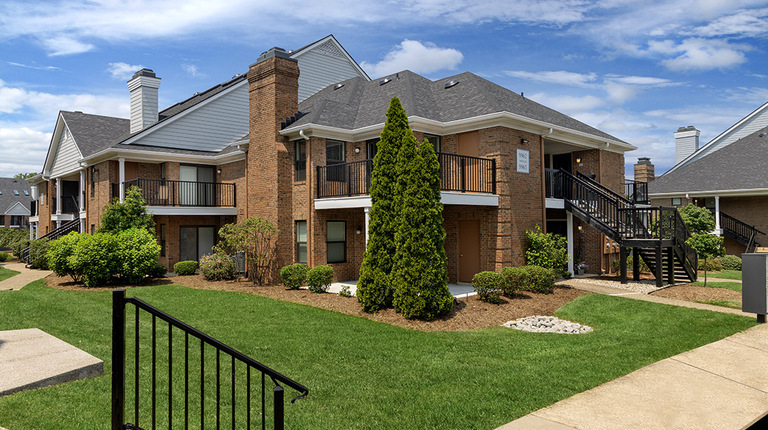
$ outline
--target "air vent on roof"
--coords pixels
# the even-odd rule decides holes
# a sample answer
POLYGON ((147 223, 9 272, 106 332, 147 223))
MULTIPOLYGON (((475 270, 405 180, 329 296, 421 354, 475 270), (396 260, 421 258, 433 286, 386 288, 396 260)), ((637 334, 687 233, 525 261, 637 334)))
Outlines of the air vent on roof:
POLYGON ((768 131, 764 131, 760 133, 759 136, 760 137, 766 137, 764 136, 768 135, 768 131))
POLYGON ((334 86, 334 90, 337 90, 343 87, 344 87, 345 84, 343 83, 339 83, 334 86))
POLYGON ((392 78, 388 77, 380 80, 379 83, 380 86, 388 83, 392 81, 392 78))
POLYGON ((15 190, 14 188, 13 192, 15 196, 19 196, 19 194, 18 190, 15 190))
POLYGON ((444 88, 447 89, 452 87, 458 84, 460 82, 456 80, 451 80, 447 82, 446 81, 444 88))
POLYGON ((30 191, 24 190, 23 191, 23 192, 25 196, 29 196, 30 195, 29 192, 30 191))

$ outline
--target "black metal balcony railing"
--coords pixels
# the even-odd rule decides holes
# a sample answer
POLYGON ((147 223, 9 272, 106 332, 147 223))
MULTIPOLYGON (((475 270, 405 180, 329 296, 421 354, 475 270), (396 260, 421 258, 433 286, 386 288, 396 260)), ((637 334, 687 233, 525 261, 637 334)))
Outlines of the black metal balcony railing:
POLYGON ((629 180, 625 182, 625 194, 626 198, 630 200, 636 204, 650 204, 650 201, 648 193, 648 182, 636 181, 629 180))
MULTIPOLYGON (((180 206, 209 207, 236 207, 235 183, 181 181, 139 178, 125 182, 125 190, 133 186, 140 188, 142 196, 148 206, 180 206)), ((119 184, 112 184, 112 197, 119 197, 119 184)))
MULTIPOLYGON (((77 196, 71 195, 67 196, 61 196, 61 214, 76 214, 80 212, 77 196)), ((53 196, 51 209, 54 214, 58 213, 58 201, 56 197, 53 196)))
MULTIPOLYGON (((448 191, 492 194, 496 194, 496 160, 446 153, 437 153, 440 168, 441 190, 448 191)), ((317 198, 358 196, 369 194, 371 182, 371 173, 373 169, 373 159, 322 166, 317 166, 317 198)))

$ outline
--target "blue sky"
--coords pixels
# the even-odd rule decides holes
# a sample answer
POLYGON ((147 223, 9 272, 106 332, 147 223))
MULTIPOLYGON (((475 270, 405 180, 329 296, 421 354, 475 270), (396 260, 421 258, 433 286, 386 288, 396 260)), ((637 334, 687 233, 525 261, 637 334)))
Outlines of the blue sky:
POLYGON ((0 5, 0 177, 22 172, 40 171, 59 109, 123 117, 128 117, 127 78, 141 67, 152 68, 161 79, 160 106, 166 107, 247 70, 260 53, 273 46, 296 49, 332 33, 373 78, 405 69, 436 79, 467 70, 607 132, 640 148, 625 155, 628 175, 638 157, 650 156, 658 174, 673 166, 674 154, 673 132, 680 126, 695 125, 701 132, 702 145, 768 100, 768 0, 613 0, 599 1, 577 0, 414 0, 402 1, 334 0, 295 1, 199 0, 182 2, 131 0, 52 1, 4 0, 0 5))

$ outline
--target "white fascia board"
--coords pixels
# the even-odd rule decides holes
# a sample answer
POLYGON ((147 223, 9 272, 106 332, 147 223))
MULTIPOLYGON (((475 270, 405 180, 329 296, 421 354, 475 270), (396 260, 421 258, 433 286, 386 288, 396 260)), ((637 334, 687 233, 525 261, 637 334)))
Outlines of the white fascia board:
MULTIPOLYGON (((499 203, 499 196, 497 195, 470 193, 448 192, 441 192, 441 202, 445 205, 484 206, 489 206, 498 207, 499 203)), ((342 197, 314 199, 314 205, 316 210, 336 209, 347 209, 371 207, 372 203, 369 195, 364 196, 342 197)))
POLYGON ((127 148, 108 148, 108 149, 93 155, 85 159, 80 160, 81 166, 85 167, 99 163, 108 160, 120 158, 124 158, 128 161, 161 163, 166 161, 188 163, 193 163, 215 165, 226 164, 245 159, 246 154, 241 151, 212 156, 203 156, 192 154, 186 154, 152 151, 146 151, 127 148))
POLYGON ((237 215, 237 207, 179 207, 157 206, 147 206, 147 212, 156 215, 163 215, 194 216, 198 215, 211 216, 220 216, 237 215))
POLYGON ((238 89, 242 86, 247 86, 248 82, 246 78, 243 81, 195 105, 190 107, 179 113, 161 122, 157 122, 133 136, 119 143, 122 145, 128 145, 136 142, 156 131, 168 125, 173 123, 179 119, 203 107, 213 101, 229 93, 238 89))
POLYGON ((564 200, 562 199, 550 198, 546 198, 545 201, 545 207, 548 209, 565 209, 564 200))
MULTIPOLYGON (((497 126, 503 126, 546 136, 549 139, 556 139, 568 143, 620 153, 638 149, 634 146, 617 140, 605 139, 586 133, 534 120, 507 112, 499 112, 490 114, 447 122, 438 121, 416 116, 409 116, 409 123, 413 130, 442 135, 454 134, 497 126)), ((308 137, 316 136, 347 141, 363 141, 378 136, 383 128, 385 123, 381 123, 352 130, 312 124, 286 128, 279 133, 293 140, 301 138, 298 131, 304 131, 308 137)))
POLYGON ((53 213, 55 214, 51 214, 51 221, 71 221, 75 218, 73 214, 57 214, 53 213))
POLYGON ((672 192, 662 193, 649 193, 649 198, 654 198, 687 197, 712 197, 716 196, 723 197, 737 197, 760 196, 768 195, 768 188, 756 188, 754 189, 744 189, 722 190, 689 191, 672 192))
POLYGON ((333 209, 343 209, 372 207, 371 199, 369 195, 364 196, 329 198, 315 199, 314 204, 316 210, 333 209))

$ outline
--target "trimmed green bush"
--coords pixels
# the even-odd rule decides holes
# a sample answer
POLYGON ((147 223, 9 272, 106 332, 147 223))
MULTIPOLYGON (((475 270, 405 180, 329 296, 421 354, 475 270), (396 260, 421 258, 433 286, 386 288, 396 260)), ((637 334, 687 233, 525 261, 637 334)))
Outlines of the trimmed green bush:
POLYGON ((525 291, 544 294, 550 294, 554 292, 554 283, 558 276, 553 269, 544 268, 539 266, 527 265, 529 266, 506 268, 502 269, 501 273, 502 277, 502 288, 505 294, 512 297, 518 291, 525 291))
POLYGON ((167 270, 166 266, 156 262, 153 266, 148 275, 151 278, 161 278, 166 276, 167 270))
POLYGON ((527 280, 527 270, 523 267, 504 267, 500 272, 502 279, 501 287, 505 296, 514 297, 515 293, 525 288, 527 280))
POLYGON ((74 252, 67 259, 73 272, 81 274, 83 284, 88 287, 96 287, 105 285, 117 271, 119 266, 118 257, 119 247, 117 236, 109 233, 97 233, 93 235, 82 233, 80 239, 74 247, 74 252))
POLYGON ((16 242, 12 243, 10 247, 13 254, 15 256, 20 259, 22 251, 29 246, 30 242, 27 238, 23 239, 17 240, 16 242))
POLYGON ((290 289, 298 289, 304 285, 310 268, 306 264, 298 263, 296 264, 288 265, 281 268, 280 274, 283 284, 290 289))
POLYGON ((28 240, 29 236, 29 230, 20 229, 16 228, 13 229, 9 228, 0 228, 0 248, 12 248, 14 243, 23 240, 28 240))
POLYGON ((722 265, 723 270, 731 270, 742 271, 742 260, 738 256, 732 255, 726 255, 719 258, 718 259, 722 265))
POLYGON ((47 253, 49 249, 49 242, 48 238, 42 238, 32 241, 30 244, 29 256, 31 267, 38 269, 47 270, 48 266, 47 253))
POLYGON ((117 234, 118 251, 114 263, 116 267, 116 274, 124 281, 131 284, 142 282, 151 271, 158 260, 161 248, 153 235, 143 228, 133 228, 122 231, 117 234))
POLYGON ((47 255, 48 268, 59 276, 71 276, 74 282, 81 283, 82 272, 74 269, 69 259, 74 253, 75 248, 77 244, 85 235, 77 232, 70 232, 70 233, 57 239, 49 243, 49 249, 47 255))
POLYGON ((332 267, 326 265, 322 265, 310 269, 307 274, 307 284, 311 292, 316 293, 321 293, 326 292, 332 283, 334 271, 332 267))
POLYGON ((534 230, 529 230, 525 231, 527 240, 525 254, 527 264, 555 270, 556 274, 560 275, 566 272, 569 258, 567 251, 567 238, 553 233, 543 233, 540 226, 537 225, 534 230))
POLYGON ((183 276, 194 275, 196 270, 198 267, 198 261, 189 260, 187 261, 181 261, 174 264, 174 270, 175 274, 179 276, 183 276))
POLYGON ((478 299, 485 302, 497 304, 502 302, 500 297, 502 293, 502 286, 504 282, 504 276, 499 273, 488 271, 484 271, 474 275, 472 281, 472 285, 478 296, 478 299))
POLYGON ((5 252, 0 252, 0 262, 3 262, 7 261, 12 258, 11 255, 5 252))
POLYGON ((201 258, 199 266, 201 272, 206 279, 211 280, 230 280, 235 278, 235 262, 229 255, 222 253, 217 253, 209 255, 205 255, 201 258))
POLYGON ((720 261, 716 258, 712 259, 705 259, 700 257, 698 261, 698 265, 697 270, 715 271, 719 271, 723 270, 723 266, 720 261), (706 262, 706 269, 705 266, 705 260, 706 262))

